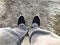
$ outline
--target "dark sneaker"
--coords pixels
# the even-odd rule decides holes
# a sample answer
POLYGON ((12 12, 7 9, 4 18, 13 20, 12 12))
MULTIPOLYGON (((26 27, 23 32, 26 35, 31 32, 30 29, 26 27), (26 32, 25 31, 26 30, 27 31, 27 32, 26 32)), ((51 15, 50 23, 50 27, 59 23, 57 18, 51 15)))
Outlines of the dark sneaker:
MULTIPOLYGON (((25 24, 25 20, 23 16, 20 16, 18 20, 18 25, 23 23, 24 24, 25 24)), ((26 34, 25 36, 28 36, 28 30, 26 34)))
POLYGON ((37 16, 35 16, 32 22, 32 24, 35 23, 39 24, 37 25, 40 26, 40 18, 37 16))
POLYGON ((23 16, 20 16, 18 20, 18 25, 22 23, 25 24, 25 20, 23 16))

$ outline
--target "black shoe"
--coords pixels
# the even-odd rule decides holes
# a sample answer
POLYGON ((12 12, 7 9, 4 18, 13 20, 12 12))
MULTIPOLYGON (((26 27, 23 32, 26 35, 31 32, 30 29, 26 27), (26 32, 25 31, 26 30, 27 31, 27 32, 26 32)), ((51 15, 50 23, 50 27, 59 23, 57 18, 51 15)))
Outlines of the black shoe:
MULTIPOLYGON (((23 16, 20 16, 18 20, 18 25, 22 23, 25 24, 25 20, 23 16)), ((25 36, 28 36, 28 32, 27 32, 25 36)))
POLYGON ((37 16, 35 16, 32 22, 32 24, 35 23, 39 24, 37 25, 40 26, 40 18, 37 16))
POLYGON ((25 20, 23 16, 20 16, 18 20, 18 25, 22 23, 25 24, 25 20))

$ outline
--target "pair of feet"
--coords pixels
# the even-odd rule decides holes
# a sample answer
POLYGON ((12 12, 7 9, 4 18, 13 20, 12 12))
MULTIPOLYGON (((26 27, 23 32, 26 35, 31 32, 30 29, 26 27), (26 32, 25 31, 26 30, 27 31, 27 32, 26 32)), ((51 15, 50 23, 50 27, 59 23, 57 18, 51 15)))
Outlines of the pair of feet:
MULTIPOLYGON (((32 24, 36 23, 39 27, 40 25, 40 18, 37 16, 36 15, 33 19, 32 24)), ((26 26, 26 24, 25 20, 23 16, 20 16, 18 20, 18 26, 21 24, 25 24, 26 26)), ((27 32, 26 36, 28 36, 28 32, 27 32)))
MULTIPOLYGON (((33 19, 32 24, 34 23, 38 24, 39 27, 40 25, 40 18, 37 16, 36 15, 33 19)), ((20 16, 18 20, 18 25, 22 23, 25 24, 26 24, 25 21, 24 17, 22 16, 20 16)))

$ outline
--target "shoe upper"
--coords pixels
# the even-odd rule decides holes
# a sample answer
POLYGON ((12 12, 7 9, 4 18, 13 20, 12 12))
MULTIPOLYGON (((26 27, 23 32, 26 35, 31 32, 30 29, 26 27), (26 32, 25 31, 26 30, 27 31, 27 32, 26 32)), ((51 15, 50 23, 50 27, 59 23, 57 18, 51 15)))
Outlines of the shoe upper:
POLYGON ((40 26, 40 18, 37 16, 35 16, 32 22, 32 24, 35 23, 39 24, 37 25, 40 26))
POLYGON ((18 20, 18 25, 22 23, 25 24, 25 20, 23 16, 20 16, 18 20))

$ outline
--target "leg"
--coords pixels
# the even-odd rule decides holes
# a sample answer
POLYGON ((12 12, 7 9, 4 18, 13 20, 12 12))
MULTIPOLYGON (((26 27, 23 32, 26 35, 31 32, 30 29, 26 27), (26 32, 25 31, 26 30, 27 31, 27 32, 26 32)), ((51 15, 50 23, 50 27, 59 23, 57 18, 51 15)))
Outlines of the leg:
POLYGON ((39 19, 36 15, 33 20, 32 27, 33 28, 29 31, 28 35, 29 33, 29 40, 31 45, 60 45, 60 40, 59 36, 58 36, 51 32, 46 30, 42 29, 39 28, 39 23, 38 25, 39 21, 39 19), (37 21, 33 21, 36 20, 37 20, 37 21), (38 21, 38 23, 36 22, 38 21))
POLYGON ((13 28, 0 28, 0 45, 21 45, 21 44, 23 40, 25 35, 26 35, 27 31, 27 29, 24 22, 22 20, 21 22, 21 18, 23 20, 25 19, 21 16, 18 21, 19 25, 18 23, 18 27, 11 29, 13 28))

